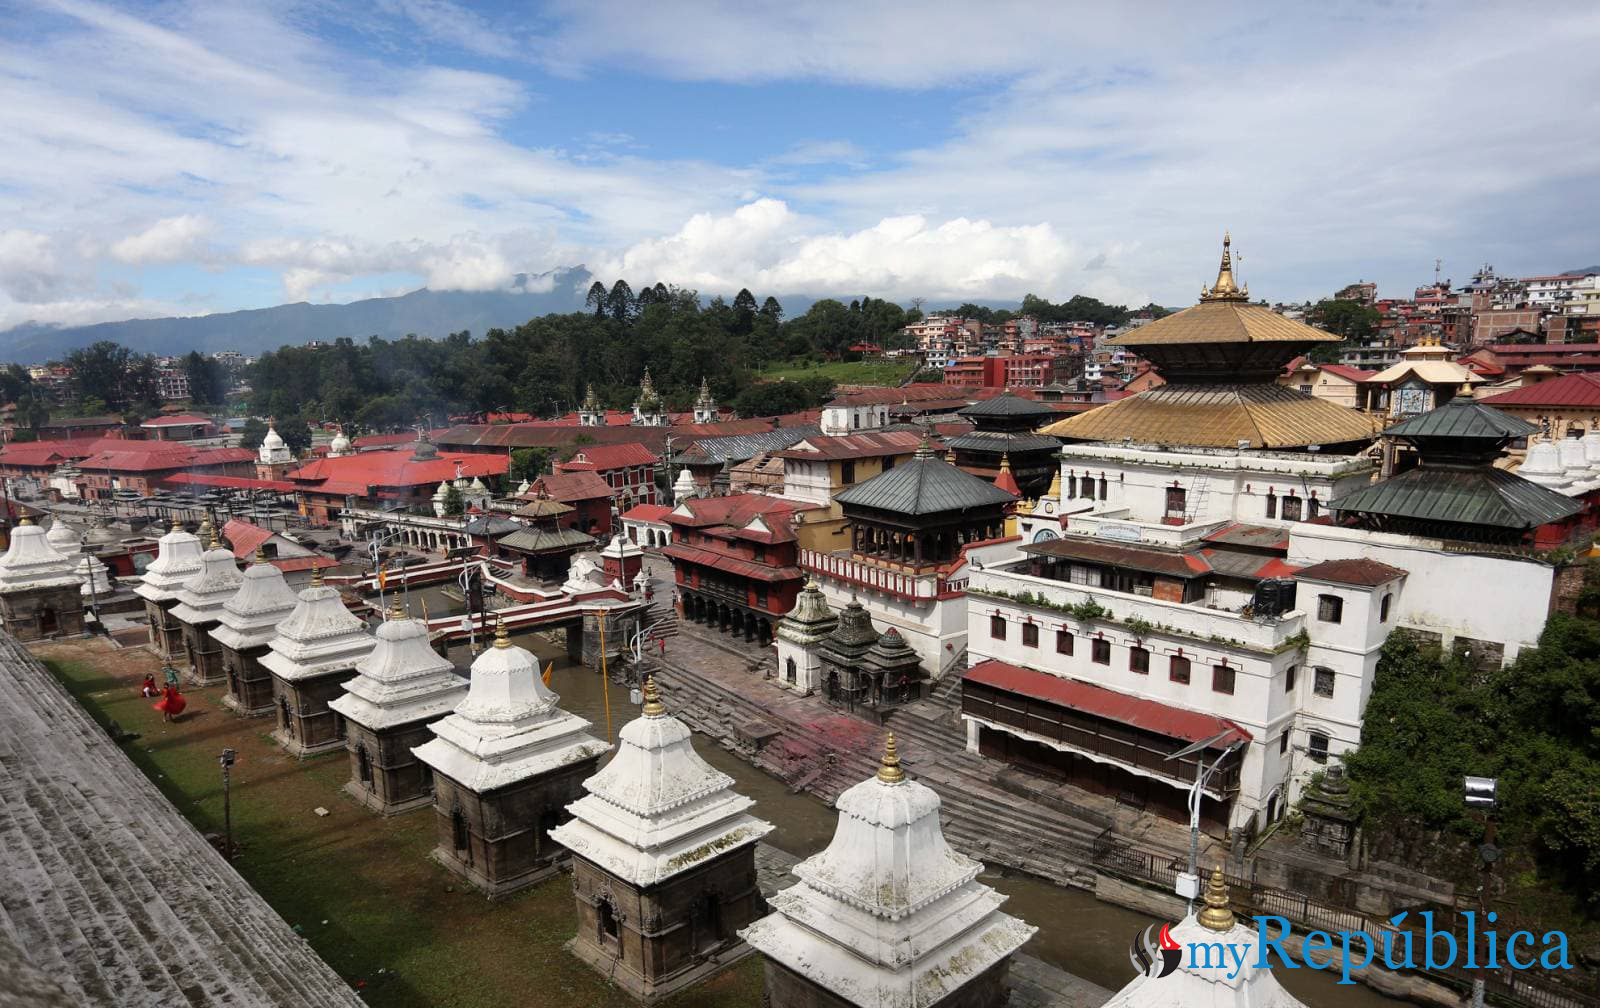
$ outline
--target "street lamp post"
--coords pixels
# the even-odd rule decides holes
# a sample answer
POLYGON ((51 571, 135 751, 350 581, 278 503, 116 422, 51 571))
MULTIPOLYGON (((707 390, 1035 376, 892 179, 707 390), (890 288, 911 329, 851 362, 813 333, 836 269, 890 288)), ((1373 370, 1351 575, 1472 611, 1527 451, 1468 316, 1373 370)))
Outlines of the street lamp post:
POLYGON ((1200 814, 1205 783, 1227 757, 1243 745, 1243 740, 1237 740, 1227 746, 1208 768, 1201 753, 1235 734, 1232 728, 1211 738, 1194 744, 1165 757, 1166 762, 1196 754, 1194 782, 1190 789, 1189 802, 1191 840, 1186 874, 1178 879, 1177 893, 1188 901, 1188 913, 1193 913, 1195 899, 1198 894, 1198 845, 1200 814))
MULTIPOLYGON (((1469 810, 1479 810, 1483 812, 1485 825, 1484 840, 1479 849, 1482 877, 1479 889, 1480 912, 1487 913, 1487 902, 1493 867, 1500 855, 1499 848, 1495 845, 1496 827, 1494 813, 1497 808, 1497 779, 1466 776, 1463 785, 1463 801, 1469 810)), ((1482 971, 1474 971, 1471 1008, 1484 1008, 1486 992, 1482 971)))
POLYGON ((231 778, 230 771, 236 760, 236 751, 231 748, 224 748, 219 758, 223 778, 225 827, 224 840, 224 857, 231 862, 234 855, 234 848, 231 830, 231 778))

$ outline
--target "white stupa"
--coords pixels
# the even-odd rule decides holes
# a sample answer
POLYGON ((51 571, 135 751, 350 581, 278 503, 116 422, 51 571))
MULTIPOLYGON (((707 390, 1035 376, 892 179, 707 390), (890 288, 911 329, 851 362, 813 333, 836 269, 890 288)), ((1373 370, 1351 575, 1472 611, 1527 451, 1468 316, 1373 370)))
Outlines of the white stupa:
POLYGON ((8 548, 0 559, 0 593, 10 593, 31 589, 76 586, 82 582, 75 570, 75 560, 59 553, 50 543, 45 529, 33 524, 31 519, 25 517, 11 530, 8 548))
POLYGON ((1566 437, 1559 440, 1558 457, 1563 471, 1563 475, 1572 481, 1572 486, 1567 492, 1572 495, 1584 493, 1595 488, 1597 484, 1582 441, 1578 438, 1566 437))
POLYGON ((85 551, 80 553, 74 570, 83 581, 80 593, 85 599, 105 597, 115 591, 115 584, 106 565, 92 553, 85 551))
POLYGON ((232 551, 222 545, 213 532, 210 548, 202 556, 201 570, 184 583, 177 593, 177 603, 172 610, 173 617, 191 626, 218 621, 225 605, 239 590, 242 580, 232 551))
POLYGON ((60 517, 54 519, 46 535, 46 539, 57 552, 65 557, 75 557, 81 553, 83 548, 83 540, 78 530, 60 517))
POLYGON ((292 454, 286 443, 276 431, 273 419, 268 420, 268 429, 258 449, 258 463, 265 466, 272 466, 289 464, 293 461, 292 454))
POLYGON ((583 784, 589 794, 568 807, 573 818, 550 833, 554 839, 605 872, 643 889, 763 838, 774 826, 747 814, 755 801, 732 790, 733 779, 705 762, 692 748, 690 731, 682 721, 667 715, 651 679, 646 679, 643 715, 621 728, 616 754, 600 772, 583 784))
POLYGON ((1204 899, 1204 907, 1171 928, 1169 935, 1184 951, 1177 970, 1160 978, 1145 974, 1138 976, 1108 1001, 1103 1008, 1303 1008, 1305 1004, 1285 991, 1270 968, 1258 968, 1257 930, 1239 922, 1231 911, 1225 883, 1219 868, 1212 874, 1204 899), (1201 944, 1208 945, 1219 942, 1242 951, 1242 963, 1235 963, 1232 951, 1223 967, 1198 965, 1190 960, 1190 950, 1201 944))
POLYGON ((453 713, 432 725, 435 738, 414 749, 415 755, 438 773, 481 795, 603 754, 612 747, 589 734, 590 722, 559 707, 559 696, 544 685, 534 654, 509 642, 503 625, 497 631, 495 644, 478 656, 471 666, 470 688, 453 713))
POLYGON ((330 458, 342 457, 352 454, 352 442, 341 426, 336 429, 335 435, 330 441, 328 454, 330 458))
POLYGON ((1585 452, 1585 456, 1590 468, 1596 475, 1600 477, 1600 417, 1590 425, 1588 430, 1581 439, 1585 452))
POLYGON ((345 607, 337 590, 322 583, 320 570, 314 570, 312 583, 298 594, 298 601, 293 611, 279 623, 262 663, 273 675, 287 682, 296 682, 352 668, 374 648, 374 638, 366 631, 365 624, 345 607))
POLYGON ((681 501, 699 496, 699 488, 694 479, 691 471, 686 467, 681 469, 673 485, 674 501, 681 501))
POLYGON ((355 666, 356 677, 344 683, 344 695, 330 702, 329 706, 350 721, 377 732, 394 727, 441 718, 450 713, 467 693, 467 682, 456 674, 453 664, 431 648, 426 622, 406 616, 397 603, 376 631, 372 649, 355 666))
POLYGON ((135 593, 150 602, 169 602, 175 600, 178 592, 188 580, 200 572, 202 565, 203 549, 200 538, 184 530, 180 522, 175 517, 170 531, 159 539, 157 557, 147 568, 135 593))
POLYGON ((239 652, 268 644, 276 633, 280 623, 294 611, 299 599, 285 581, 282 571, 266 561, 264 555, 258 550, 254 563, 242 573, 238 590, 224 604, 218 618, 220 623, 212 632, 212 636, 225 646, 239 652))
POLYGON ((773 912, 741 932, 747 942, 777 965, 862 1008, 908 1008, 936 1004, 984 974, 1022 946, 1038 929, 998 910, 1006 898, 976 880, 984 866, 947 846, 939 821, 940 798, 929 787, 905 778, 890 734, 879 773, 839 795, 839 823, 829 847, 793 868, 799 882, 771 898, 773 912))
POLYGON ((1547 439, 1540 438, 1529 444, 1524 461, 1515 472, 1522 477, 1552 490, 1565 491, 1573 481, 1566 473, 1557 446, 1547 439))
POLYGON ((433 511, 438 518, 446 515, 450 485, 448 481, 442 481, 431 498, 433 511))

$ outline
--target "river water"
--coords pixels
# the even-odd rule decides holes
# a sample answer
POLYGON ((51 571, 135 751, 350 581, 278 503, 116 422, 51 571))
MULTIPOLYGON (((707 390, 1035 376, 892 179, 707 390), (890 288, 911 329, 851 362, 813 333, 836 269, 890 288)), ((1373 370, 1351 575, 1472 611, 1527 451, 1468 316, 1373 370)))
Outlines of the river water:
MULTIPOLYGON (((1133 978, 1127 951, 1135 934, 1158 920, 1099 900, 1085 891, 1057 886, 1032 877, 991 871, 982 880, 1009 897, 1005 909, 1040 929, 1024 950, 1053 965, 1115 992, 1133 978)), ((735 779, 735 789, 756 800, 755 814, 777 826, 766 841, 801 859, 823 849, 834 835, 835 811, 809 794, 791 794, 783 783, 735 756, 703 736, 695 735, 695 748, 703 758, 735 779)), ((544 663, 553 663, 552 688, 560 695, 562 707, 591 721, 598 736, 606 732, 606 694, 608 690, 613 732, 638 714, 625 689, 605 686, 596 672, 567 659, 564 648, 536 634, 514 635, 514 642, 536 653, 544 663)), ((1362 985, 1337 985, 1337 975, 1306 969, 1290 970, 1279 967, 1276 972, 1284 987, 1312 1008, 1391 1008, 1411 1004, 1383 996, 1362 985)), ((449 657, 463 669, 470 659, 465 643, 451 647, 449 657)), ((435 617, 443 613, 430 596, 429 609, 435 617)))

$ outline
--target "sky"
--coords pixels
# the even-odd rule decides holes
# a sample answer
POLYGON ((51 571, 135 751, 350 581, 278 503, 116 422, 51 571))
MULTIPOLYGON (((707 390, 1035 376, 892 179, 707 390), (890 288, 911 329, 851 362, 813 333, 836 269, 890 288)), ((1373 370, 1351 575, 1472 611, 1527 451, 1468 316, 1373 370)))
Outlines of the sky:
POLYGON ((1600 151, 1593 114, 1600 87, 1600 6, 1407 2, 1215 4, 695 0, 472 5, 445 0, 106 3, 95 0, 0 0, 0 328, 30 321, 65 324, 383 296, 417 288, 494 290, 580 263, 604 280, 677 283, 711 295, 737 292, 1005 303, 1030 292, 1058 301, 1082 292, 1114 303, 1188 305, 1215 275, 1221 235, 1229 229, 1252 295, 1275 301, 1314 299, 1361 278, 1398 297, 1441 274, 1461 283, 1483 262, 1518 276, 1600 264, 1600 151))

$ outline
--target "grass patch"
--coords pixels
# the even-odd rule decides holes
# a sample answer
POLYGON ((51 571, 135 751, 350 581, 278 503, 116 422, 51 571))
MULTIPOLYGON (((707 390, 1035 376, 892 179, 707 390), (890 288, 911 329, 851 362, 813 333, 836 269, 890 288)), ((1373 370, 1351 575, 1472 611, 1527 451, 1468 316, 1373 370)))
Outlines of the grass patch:
MULTIPOLYGON (((97 721, 141 734, 123 747, 136 764, 202 833, 221 833, 224 810, 218 756, 224 746, 238 751, 232 786, 233 832, 239 851, 234 866, 369 1004, 400 1008, 527 1008, 582 1008, 636 1004, 563 949, 575 928, 570 876, 563 873, 511 899, 491 903, 427 858, 436 838, 431 809, 384 820, 360 807, 340 790, 351 774, 347 755, 340 752, 301 762, 285 755, 268 741, 269 719, 241 720, 221 706, 222 686, 187 691, 190 706, 179 723, 167 725, 136 690, 145 670, 159 670, 159 663, 144 649, 112 651, 101 641, 61 643, 38 648, 48 667, 97 721)), ((761 1001, 761 961, 753 956, 667 1003, 676 1007, 752 1008, 761 1001)))
POLYGON ((788 380, 792 381, 824 376, 837 384, 897 386, 919 367, 915 357, 892 359, 870 358, 852 362, 793 360, 771 364, 760 373, 760 378, 767 380, 788 380))

